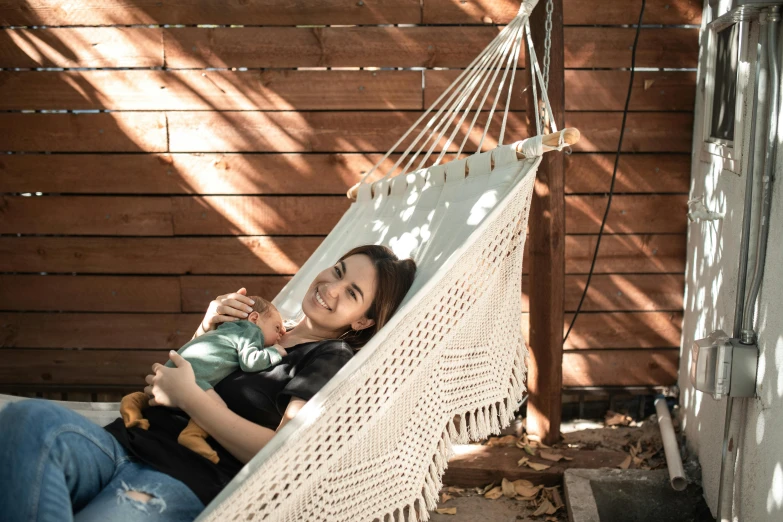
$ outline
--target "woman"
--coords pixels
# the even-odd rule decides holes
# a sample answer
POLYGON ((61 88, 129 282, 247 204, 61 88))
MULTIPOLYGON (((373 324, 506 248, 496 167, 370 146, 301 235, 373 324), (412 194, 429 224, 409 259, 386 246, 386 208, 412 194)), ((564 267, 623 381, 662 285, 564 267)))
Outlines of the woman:
MULTIPOLYGON (((398 260, 388 248, 370 245, 355 248, 343 256, 335 265, 318 274, 309 287, 302 304, 304 319, 284 335, 280 343, 289 353, 279 365, 257 374, 234 372, 215 387, 229 408, 218 407, 196 384, 190 364, 173 351, 169 353, 176 369, 154 363, 145 390, 152 398, 145 414, 151 421, 151 429, 125 428, 121 418, 103 429, 70 410, 46 401, 32 400, 9 404, 0 414, 0 507, 5 521, 182 521, 193 520, 224 486, 325 383, 388 321, 409 289, 416 271, 413 260, 398 260), (191 417, 211 435, 209 442, 221 458, 217 465, 177 444, 177 435, 191 417)), ((212 302, 195 336, 215 328, 218 323, 246 318, 252 303, 244 290, 222 296, 212 302)))

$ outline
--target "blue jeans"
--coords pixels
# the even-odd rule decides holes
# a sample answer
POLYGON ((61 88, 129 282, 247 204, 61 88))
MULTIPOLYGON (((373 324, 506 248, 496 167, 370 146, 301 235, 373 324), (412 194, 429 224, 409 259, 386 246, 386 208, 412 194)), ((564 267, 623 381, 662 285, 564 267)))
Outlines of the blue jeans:
POLYGON ((7 522, 61 522, 65 521, 88 522, 168 522, 191 521, 204 509, 203 503, 185 484, 131 457, 112 435, 99 426, 73 411, 48 401, 33 399, 8 404, 0 413, 0 518, 7 522))

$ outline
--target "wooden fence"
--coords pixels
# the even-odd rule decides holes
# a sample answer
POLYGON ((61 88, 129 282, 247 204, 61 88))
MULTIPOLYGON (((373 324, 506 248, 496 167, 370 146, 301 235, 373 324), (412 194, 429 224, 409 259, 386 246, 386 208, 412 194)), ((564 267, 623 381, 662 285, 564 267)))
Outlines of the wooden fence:
MULTIPOLYGON (((0 255, 0 392, 69 392, 69 399, 139 388, 150 365, 189 339, 211 298, 246 285, 252 292, 272 297, 305 260, 348 207, 344 192, 373 164, 516 13, 519 3, 506 0, 371 0, 216 2, 138 1, 132 7, 116 0, 7 0, 0 5, 0 139, 0 255)), ((637 54, 637 71, 623 148, 614 199, 591 288, 564 355, 564 386, 668 385, 676 382, 683 300, 689 161, 701 3, 694 0, 649 0, 637 54)), ((580 129, 584 137, 566 161, 566 321, 570 321, 585 281, 605 205, 627 86, 634 29, 640 2, 565 0, 566 124, 580 129)), ((520 89, 513 100, 508 131, 512 137, 525 137, 525 96, 520 89)))

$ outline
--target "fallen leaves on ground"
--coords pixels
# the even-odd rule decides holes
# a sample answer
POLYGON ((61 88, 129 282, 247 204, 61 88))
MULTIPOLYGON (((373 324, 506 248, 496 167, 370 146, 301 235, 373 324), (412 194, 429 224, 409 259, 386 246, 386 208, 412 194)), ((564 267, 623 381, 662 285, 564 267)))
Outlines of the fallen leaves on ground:
POLYGON ((531 468, 537 471, 542 471, 550 468, 552 466, 548 465, 539 463, 531 462, 527 462, 526 465, 531 468))
POLYGON ((629 426, 634 421, 631 417, 625 414, 612 411, 613 410, 607 410, 605 418, 605 426, 629 426))
POLYGON ((508 435, 503 437, 491 437, 487 440, 486 445, 489 446, 514 446, 517 442, 518 438, 513 435, 508 435))
POLYGON ((563 460, 570 461, 574 459, 571 457, 567 457, 561 454, 544 450, 539 452, 539 456, 544 459, 556 462, 563 460))
POLYGON ((441 514, 452 515, 456 515, 457 513, 457 508, 455 507, 451 507, 447 508, 439 508, 435 509, 435 512, 441 514))
POLYGON ((453 498, 452 496, 446 493, 441 493, 440 502, 443 503, 444 503, 453 498))
POLYGON ((484 497, 488 499, 493 500, 497 499, 503 496, 503 491, 501 487, 495 487, 484 493, 484 497))

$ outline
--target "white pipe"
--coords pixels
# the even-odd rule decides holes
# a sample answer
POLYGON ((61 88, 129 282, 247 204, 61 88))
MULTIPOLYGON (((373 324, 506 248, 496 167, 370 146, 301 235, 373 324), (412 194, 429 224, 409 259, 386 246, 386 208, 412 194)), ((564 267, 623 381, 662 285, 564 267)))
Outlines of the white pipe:
POLYGON ((681 491, 687 488, 688 482, 685 476, 684 470, 677 442, 675 436, 666 400, 662 398, 655 399, 656 412, 664 448, 667 465, 669 472, 671 484, 674 490, 681 491))

